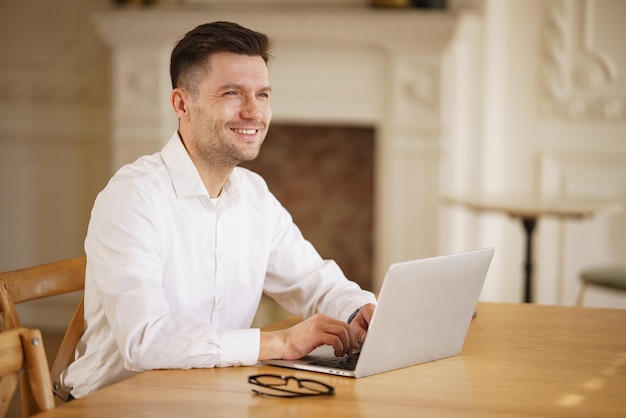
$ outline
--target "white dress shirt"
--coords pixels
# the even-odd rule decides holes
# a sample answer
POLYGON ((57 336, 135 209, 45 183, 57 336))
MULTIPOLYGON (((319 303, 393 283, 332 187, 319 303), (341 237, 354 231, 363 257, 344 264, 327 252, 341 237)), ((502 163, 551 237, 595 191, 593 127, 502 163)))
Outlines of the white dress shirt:
POLYGON ((263 292, 272 297, 288 311, 305 318, 319 311, 344 322, 355 309, 367 303, 375 303, 374 296, 347 280, 335 262, 322 259, 310 243, 304 239, 289 214, 269 191, 263 179, 251 171, 236 167, 224 187, 216 206, 211 200, 200 177, 176 132, 160 153, 143 157, 119 170, 97 198, 93 208, 85 244, 87 259, 85 290, 85 316, 86 330, 77 348, 77 358, 63 375, 64 385, 78 398, 144 370, 152 369, 216 367, 257 364, 261 331, 250 328, 263 292))

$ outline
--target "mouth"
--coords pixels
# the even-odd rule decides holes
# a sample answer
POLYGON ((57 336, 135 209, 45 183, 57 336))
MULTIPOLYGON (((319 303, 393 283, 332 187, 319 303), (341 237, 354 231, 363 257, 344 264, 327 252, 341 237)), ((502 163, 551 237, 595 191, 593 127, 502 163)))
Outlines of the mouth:
POLYGON ((256 129, 250 129, 232 128, 231 130, 236 133, 238 134, 245 135, 253 135, 255 134, 260 130, 256 129))

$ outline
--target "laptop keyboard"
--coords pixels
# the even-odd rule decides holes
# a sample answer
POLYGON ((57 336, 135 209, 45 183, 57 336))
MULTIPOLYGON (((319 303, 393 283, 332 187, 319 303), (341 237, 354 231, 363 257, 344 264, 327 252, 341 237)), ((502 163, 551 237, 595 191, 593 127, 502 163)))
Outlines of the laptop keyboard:
POLYGON ((310 362, 312 363, 310 364, 346 370, 353 370, 355 369, 360 352, 356 352, 348 356, 338 357, 327 359, 310 362))

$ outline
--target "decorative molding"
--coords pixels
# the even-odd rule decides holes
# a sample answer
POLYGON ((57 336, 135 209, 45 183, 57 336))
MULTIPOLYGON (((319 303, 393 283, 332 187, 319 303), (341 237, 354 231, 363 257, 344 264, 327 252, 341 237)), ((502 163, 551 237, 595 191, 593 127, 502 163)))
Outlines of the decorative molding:
POLYGON ((414 60, 414 62, 404 62, 399 72, 399 81, 403 94, 403 99, 408 103, 412 103, 421 107, 432 108, 438 102, 439 94, 437 82, 438 81, 437 70, 419 60, 414 60))
POLYGON ((408 109, 418 108, 437 114, 440 97, 439 80, 439 63, 425 61, 421 59, 406 59, 400 64, 397 81, 402 93, 399 102, 408 109))
POLYGON ((159 86, 159 73, 152 53, 148 51, 138 50, 132 52, 132 58, 120 60, 120 80, 121 86, 118 91, 122 99, 130 102, 125 104, 130 106, 130 108, 136 107, 139 112, 145 105, 150 105, 159 99, 158 92, 155 86, 159 86))
POLYGON ((393 126, 395 141, 403 141, 403 138, 411 138, 411 141, 421 141, 439 137, 440 121, 439 108, 441 91, 440 86, 440 79, 441 65, 438 59, 415 55, 406 55, 402 54, 392 58, 392 68, 390 84, 394 93, 389 102, 390 110, 387 117, 393 126))
POLYGON ((591 31, 594 20, 594 3, 587 0, 554 0, 545 3, 543 79, 544 89, 542 112, 544 116, 561 119, 594 120, 612 122, 626 122, 626 98, 605 93, 618 79, 619 73, 610 57, 595 48, 591 41, 591 31))

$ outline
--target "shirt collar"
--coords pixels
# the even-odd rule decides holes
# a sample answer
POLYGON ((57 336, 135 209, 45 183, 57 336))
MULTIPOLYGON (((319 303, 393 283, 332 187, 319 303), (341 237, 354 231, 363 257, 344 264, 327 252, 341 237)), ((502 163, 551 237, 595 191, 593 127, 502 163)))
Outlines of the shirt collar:
POLYGON ((168 171, 178 198, 184 198, 204 195, 208 197, 208 193, 195 166, 190 158, 184 145, 179 135, 176 131, 163 148, 161 154, 168 171))
MULTIPOLYGON (((178 133, 179 132, 175 132, 163 148, 161 154, 168 171, 177 196, 179 199, 197 196, 204 196, 209 197, 207 190, 178 133)), ((238 177, 238 170, 235 168, 223 188, 221 195, 223 200, 227 200, 233 202, 238 199, 241 183, 238 177)))

